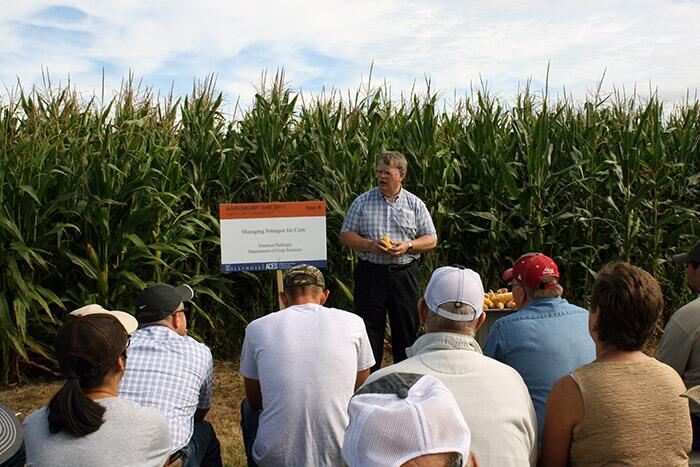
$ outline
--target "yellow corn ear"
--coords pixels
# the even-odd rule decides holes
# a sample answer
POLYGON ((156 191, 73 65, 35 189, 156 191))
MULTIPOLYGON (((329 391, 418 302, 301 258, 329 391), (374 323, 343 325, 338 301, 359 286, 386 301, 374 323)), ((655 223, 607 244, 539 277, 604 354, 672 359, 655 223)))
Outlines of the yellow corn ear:
POLYGON ((498 303, 506 303, 513 300, 513 296, 512 291, 508 293, 498 294, 494 300, 498 303))

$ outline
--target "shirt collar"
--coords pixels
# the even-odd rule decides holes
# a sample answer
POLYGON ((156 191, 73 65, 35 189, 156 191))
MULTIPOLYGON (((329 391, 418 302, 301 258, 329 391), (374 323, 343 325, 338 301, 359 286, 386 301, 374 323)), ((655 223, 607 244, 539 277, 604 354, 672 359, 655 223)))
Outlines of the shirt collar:
POLYGON ((172 335, 180 337, 180 335, 170 328, 164 325, 160 324, 149 324, 139 328, 132 333, 132 337, 140 335, 172 335))
POLYGON ((446 332, 429 332, 418 338, 414 344, 406 349, 406 353, 408 357, 432 351, 441 350, 463 350, 474 351, 482 355, 482 351, 476 340, 472 337, 461 334, 446 332))
POLYGON ((385 200, 390 203, 393 203, 400 199, 403 193, 403 187, 401 187, 399 191, 395 196, 391 198, 384 195, 379 187, 376 187, 379 196, 385 200))

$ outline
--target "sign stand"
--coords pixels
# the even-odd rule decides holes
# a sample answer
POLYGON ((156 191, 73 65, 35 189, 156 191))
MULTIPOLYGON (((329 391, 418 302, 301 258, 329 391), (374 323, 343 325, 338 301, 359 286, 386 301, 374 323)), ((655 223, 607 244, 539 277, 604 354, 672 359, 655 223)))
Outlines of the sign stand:
POLYGON ((276 272, 277 285, 278 297, 279 309, 281 310, 285 308, 285 306, 281 298, 280 299, 280 294, 283 290, 283 276, 282 271, 278 269, 276 272))

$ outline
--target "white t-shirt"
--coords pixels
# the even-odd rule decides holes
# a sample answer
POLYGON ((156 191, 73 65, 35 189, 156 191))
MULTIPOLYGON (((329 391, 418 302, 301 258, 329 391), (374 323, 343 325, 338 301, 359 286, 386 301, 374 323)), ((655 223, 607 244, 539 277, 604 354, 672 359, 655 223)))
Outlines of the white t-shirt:
POLYGON ((372 367, 375 363, 364 324, 360 317, 345 311, 310 303, 290 307, 255 320, 247 328, 241 355, 240 372, 246 378, 260 381, 263 408, 253 449, 253 457, 259 466, 342 466, 341 448, 344 432, 348 424, 347 404, 353 393, 357 373, 372 367))
POLYGON ((99 430, 82 437, 76 437, 63 431, 53 434, 49 432, 48 413, 46 406, 28 415, 24 422, 24 437, 27 459, 27 466, 102 466, 111 465, 148 467, 163 466, 170 453, 170 439, 167 421, 157 410, 140 406, 132 401, 113 397, 95 400, 105 408, 104 421, 99 430))

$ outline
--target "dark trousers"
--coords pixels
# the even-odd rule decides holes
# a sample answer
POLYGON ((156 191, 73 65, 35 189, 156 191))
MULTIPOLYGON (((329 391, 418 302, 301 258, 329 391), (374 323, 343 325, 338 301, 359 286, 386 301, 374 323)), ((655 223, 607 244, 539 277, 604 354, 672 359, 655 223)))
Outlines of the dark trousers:
POLYGON ((220 451, 220 444, 212 425, 206 421, 194 422, 194 431, 187 445, 181 449, 182 467, 193 467, 197 466, 208 467, 218 467, 222 466, 222 461, 220 451))
POLYGON ((259 417, 263 410, 252 410, 249 405, 246 398, 241 402, 241 426, 245 451, 248 463, 248 467, 257 467, 252 455, 252 448, 257 434, 259 417))
POLYGON ((692 449, 696 451, 700 449, 700 417, 692 413, 691 412, 692 438, 692 449))
POLYGON ((387 311, 389 318, 393 358, 394 363, 407 359, 405 349, 416 341, 419 322, 417 304, 420 294, 421 271, 416 261, 405 267, 378 265, 360 260, 355 271, 355 313, 363 318, 375 359, 375 366, 370 370, 373 372, 381 368, 384 348, 384 339, 387 311))

